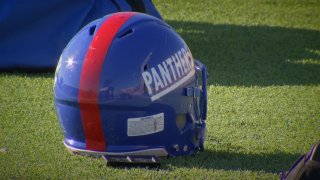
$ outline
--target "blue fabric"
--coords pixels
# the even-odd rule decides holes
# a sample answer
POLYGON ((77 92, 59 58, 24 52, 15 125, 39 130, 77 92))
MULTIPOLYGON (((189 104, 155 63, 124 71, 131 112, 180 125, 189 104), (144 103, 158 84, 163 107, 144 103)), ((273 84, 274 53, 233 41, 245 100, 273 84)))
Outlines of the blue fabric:
MULTIPOLYGON (((33 0, 24 1, 2 0, 0 3, 0 69, 17 68, 54 68, 58 61, 60 55, 63 49, 72 37, 84 26, 88 23, 107 14, 122 11, 131 11, 134 9, 124 0, 49 0, 45 1, 33 0)), ((142 0, 146 9, 146 13, 161 18, 160 14, 158 13, 151 0, 142 0)))

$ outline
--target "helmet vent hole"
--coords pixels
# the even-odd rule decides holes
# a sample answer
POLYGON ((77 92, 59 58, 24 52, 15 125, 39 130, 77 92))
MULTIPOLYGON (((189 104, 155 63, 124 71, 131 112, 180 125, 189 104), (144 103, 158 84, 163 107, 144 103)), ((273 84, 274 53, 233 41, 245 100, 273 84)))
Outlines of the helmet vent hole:
POLYGON ((132 31, 134 30, 130 29, 126 31, 120 35, 119 34, 119 38, 123 38, 131 34, 132 33, 134 32, 132 31))
POLYGON ((91 37, 94 33, 96 28, 96 25, 92 26, 89 28, 89 34, 91 37))

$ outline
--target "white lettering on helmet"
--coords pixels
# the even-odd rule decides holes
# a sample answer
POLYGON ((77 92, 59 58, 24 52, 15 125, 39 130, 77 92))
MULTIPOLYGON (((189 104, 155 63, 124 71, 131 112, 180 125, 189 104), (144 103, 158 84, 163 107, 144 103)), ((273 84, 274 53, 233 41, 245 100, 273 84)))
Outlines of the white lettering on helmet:
POLYGON ((182 53, 180 49, 177 53, 181 63, 182 67, 184 71, 184 73, 188 71, 188 67, 187 69, 186 64, 184 56, 183 57, 182 53))
POLYGON ((160 77, 154 67, 152 69, 151 67, 152 76, 154 81, 155 87, 155 91, 158 91, 159 89, 159 87, 164 88, 164 85, 160 77))
POLYGON ((172 66, 172 62, 173 62, 171 58, 169 57, 165 62, 169 65, 175 81, 177 78, 175 72, 173 64, 172 66))
POLYGON ((142 75, 144 82, 152 101, 156 100, 177 88, 189 79, 195 74, 194 65, 193 59, 190 50, 186 47, 182 48, 164 61, 151 68, 149 71, 147 70, 142 73, 142 75))
POLYGON ((168 70, 165 60, 162 64, 164 65, 160 66, 162 65, 160 64, 158 64, 158 69, 160 70, 161 76, 163 80, 165 86, 169 85, 168 84, 169 82, 169 84, 172 83, 172 82, 169 70, 168 70), (167 82, 168 80, 168 83, 167 82))
POLYGON ((183 56, 184 60, 188 70, 189 69, 191 68, 191 64, 190 59, 192 61, 191 55, 190 57, 189 54, 190 56, 189 52, 188 52, 183 48, 181 49, 183 56))
POLYGON ((152 85, 152 79, 151 75, 148 71, 144 71, 142 74, 143 78, 149 94, 152 94, 151 83, 152 85))
POLYGON ((175 55, 170 58, 172 58, 175 65, 178 77, 181 77, 181 74, 184 74, 180 60, 177 55, 177 52, 175 55))

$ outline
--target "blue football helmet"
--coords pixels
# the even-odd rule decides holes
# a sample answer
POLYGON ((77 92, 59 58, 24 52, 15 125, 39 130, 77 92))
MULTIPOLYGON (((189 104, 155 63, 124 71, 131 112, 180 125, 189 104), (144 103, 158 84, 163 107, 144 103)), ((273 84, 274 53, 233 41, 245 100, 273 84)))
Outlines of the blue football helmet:
POLYGON ((140 156, 167 156, 190 155, 204 148, 204 140, 206 132, 207 95, 206 82, 207 75, 205 66, 193 58, 189 48, 179 35, 167 24, 161 20, 145 14, 130 12, 121 12, 105 16, 90 23, 77 33, 64 50, 60 58, 56 71, 54 86, 54 98, 57 115, 65 137, 64 144, 69 150, 75 153, 85 155, 99 155, 121 156, 125 155, 140 156))

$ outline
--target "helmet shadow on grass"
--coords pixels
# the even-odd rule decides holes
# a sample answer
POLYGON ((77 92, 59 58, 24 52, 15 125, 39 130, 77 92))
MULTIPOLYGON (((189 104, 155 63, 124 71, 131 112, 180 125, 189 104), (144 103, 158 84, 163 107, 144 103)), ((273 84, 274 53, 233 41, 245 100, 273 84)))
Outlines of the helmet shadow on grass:
POLYGON ((203 151, 205 152, 198 153, 190 157, 179 157, 173 158, 163 159, 161 168, 170 170, 175 167, 180 168, 180 167, 187 168, 198 168, 216 170, 239 170, 258 171, 262 171, 272 173, 279 173, 286 170, 290 168, 290 167, 301 154, 289 154, 281 152, 272 154, 261 153, 259 154, 246 154, 234 152, 219 151, 207 150, 203 151))
POLYGON ((320 84, 320 31, 279 27, 261 26, 247 26, 220 24, 216 25, 206 23, 194 22, 167 21, 181 35, 188 45, 195 59, 199 59, 206 65, 209 73, 208 85, 235 86, 270 86, 275 85, 279 86, 286 85, 316 85, 320 84))
MULTIPOLYGON (((320 31, 301 29, 264 26, 246 26, 221 24, 215 25, 207 23, 195 22, 167 21, 182 37, 187 43, 193 54, 194 58, 199 59, 206 65, 209 73, 208 85, 235 86, 246 86, 299 85, 316 85, 320 84, 320 31)), ((27 69, 23 68, 5 70, 6 75, 39 76, 49 77, 47 72, 51 72, 53 77, 54 68, 38 69, 31 68, 27 69)), ((0 70, 0 74, 4 71, 0 70)))

